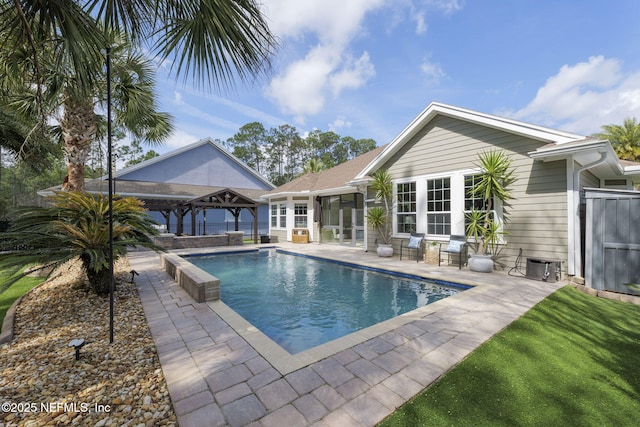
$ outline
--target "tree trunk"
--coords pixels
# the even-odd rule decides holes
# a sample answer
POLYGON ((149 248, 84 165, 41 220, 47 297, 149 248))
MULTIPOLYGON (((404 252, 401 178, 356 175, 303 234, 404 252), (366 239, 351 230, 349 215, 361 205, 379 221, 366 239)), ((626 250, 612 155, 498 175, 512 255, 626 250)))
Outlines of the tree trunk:
POLYGON ((101 268, 100 270, 96 270, 90 267, 90 260, 88 255, 84 254, 80 256, 82 262, 84 271, 86 272, 89 283, 89 287, 98 295, 102 296, 110 294, 110 268, 101 268))
POLYGON ((64 104, 64 114, 60 124, 62 130, 64 141, 64 151, 67 163, 67 172, 68 174, 62 187, 63 191, 84 191, 84 170, 91 146, 92 142, 95 137, 97 127, 95 121, 94 107, 91 100, 83 100, 68 98, 64 104))

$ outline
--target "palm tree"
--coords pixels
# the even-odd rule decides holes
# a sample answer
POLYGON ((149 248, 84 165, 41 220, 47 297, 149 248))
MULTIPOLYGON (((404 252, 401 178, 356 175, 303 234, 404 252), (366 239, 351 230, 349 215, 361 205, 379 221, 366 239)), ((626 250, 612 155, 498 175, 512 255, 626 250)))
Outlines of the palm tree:
MULTIPOLYGON (((171 71, 186 78, 190 74, 200 83, 228 88, 235 77, 245 80, 270 69, 270 58, 277 45, 255 0, 187 0, 175 1, 153 0, 64 0, 50 1, 28 0, 20 2, 0 0, 0 45, 11 54, 18 53, 23 66, 18 75, 26 74, 33 77, 29 83, 36 89, 31 95, 37 106, 32 113, 44 123, 51 116, 50 90, 64 88, 64 114, 59 123, 65 128, 65 152, 69 161, 69 181, 66 187, 70 190, 82 190, 84 165, 93 137, 98 131, 93 107, 104 99, 96 95, 95 89, 104 83, 104 49, 113 47, 113 33, 125 35, 124 39, 145 45, 162 60, 172 64, 171 71), (70 77, 74 84, 65 84, 49 76, 47 63, 54 64, 70 77)), ((154 131, 159 141, 170 129, 164 117, 157 116, 149 122, 141 118, 140 111, 129 109, 138 129, 147 128, 146 139, 153 141, 154 131)), ((141 102, 137 102, 138 108, 146 106, 141 102)))
POLYGON ((310 173, 317 173, 327 169, 327 168, 321 159, 315 158, 311 158, 303 167, 303 174, 310 173))
MULTIPOLYGON (((94 73, 94 82, 90 85, 83 85, 78 80, 62 46, 49 43, 43 46, 39 59, 40 82, 44 83, 40 94, 34 88, 39 76, 24 74, 5 75, 5 80, 22 89, 15 92, 11 106, 17 111, 37 116, 39 110, 55 117, 59 114, 58 121, 64 142, 64 152, 67 162, 68 175, 63 187, 67 191, 84 191, 84 168, 92 144, 105 133, 101 128, 106 121, 97 111, 106 111, 106 76, 102 67, 94 73)), ((113 88, 112 108, 116 127, 130 132, 135 138, 152 143, 161 143, 172 131, 171 116, 167 113, 157 111, 154 72, 151 62, 131 45, 123 34, 107 33, 113 47, 111 52, 112 62, 111 81, 113 88)), ((31 59, 18 49, 5 55, 5 63, 13 63, 15 69, 31 59)))
MULTIPOLYGON (((20 209, 17 213, 17 218, 0 243, 0 268, 9 274, 10 279, 0 285, 0 293, 9 286, 29 272, 20 272, 25 265, 39 265, 43 267, 57 267, 70 260, 79 258, 89 280, 90 287, 99 295, 108 294, 110 285, 109 274, 110 243, 109 234, 109 214, 107 198, 82 192, 63 192, 55 194, 52 207, 29 207, 20 209)), ((144 208, 142 202, 134 198, 126 197, 113 199, 113 238, 114 260, 126 253, 128 247, 143 246, 155 250, 163 250, 154 244, 150 237, 158 234, 155 223, 144 208)))
POLYGON ((601 126, 603 132, 595 134, 594 136, 603 139, 609 140, 620 159, 640 162, 640 125, 635 118, 625 118, 622 126, 613 124, 601 126))
POLYGON ((202 84, 230 87, 235 77, 245 80, 270 70, 270 59, 277 45, 256 0, 179 0, 175 1, 157 0, 58 0, 54 1, 26 0, 22 1, 0 0, 0 33, 6 33, 3 43, 9 42, 10 47, 26 47, 36 74, 38 74, 40 54, 39 40, 54 39, 60 42, 69 56, 69 63, 82 83, 92 82, 96 65, 105 63, 101 52, 109 45, 100 27, 125 33, 134 43, 144 44, 161 59, 173 64, 172 69, 177 75, 192 76, 202 84))

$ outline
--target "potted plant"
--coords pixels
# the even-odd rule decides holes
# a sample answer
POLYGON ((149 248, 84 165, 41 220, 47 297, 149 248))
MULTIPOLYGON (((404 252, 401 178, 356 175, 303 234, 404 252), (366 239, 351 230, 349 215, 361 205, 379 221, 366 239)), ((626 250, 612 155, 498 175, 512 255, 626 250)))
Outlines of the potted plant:
MULTIPOLYGON (((474 250, 468 264, 471 271, 489 272, 493 271, 495 257, 499 254, 501 238, 505 233, 502 229, 501 224, 495 217, 494 204, 495 200, 500 200, 505 208, 507 201, 511 199, 510 186, 515 180, 514 171, 511 165, 511 159, 504 151, 495 150, 479 153, 477 165, 481 169, 481 173, 475 176, 477 181, 471 191, 471 195, 482 200, 482 209, 473 209, 467 216, 467 236, 472 239, 474 250)), ((506 223, 506 215, 503 210, 503 223, 506 223)))
POLYGON ((382 202, 382 206, 376 206, 368 209, 367 216, 368 224, 377 231, 380 241, 377 250, 378 255, 382 257, 391 257, 393 254, 393 248, 391 244, 392 226, 393 188, 391 177, 386 169, 380 169, 372 177, 371 188, 376 192, 375 197, 377 201, 382 202))

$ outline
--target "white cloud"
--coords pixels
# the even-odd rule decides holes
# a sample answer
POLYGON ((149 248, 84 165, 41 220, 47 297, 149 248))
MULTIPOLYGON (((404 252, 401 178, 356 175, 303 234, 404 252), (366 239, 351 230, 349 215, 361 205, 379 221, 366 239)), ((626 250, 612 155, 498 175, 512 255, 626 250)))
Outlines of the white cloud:
POLYGON ((338 116, 333 122, 329 124, 329 131, 334 131, 332 132, 340 133, 339 131, 343 129, 346 129, 351 127, 352 123, 343 116, 338 116))
MULTIPOLYGON (((305 117, 320 113, 329 97, 339 98, 344 91, 362 88, 376 76, 374 60, 367 51, 353 52, 353 42, 367 37, 366 19, 368 15, 385 8, 392 27, 399 26, 402 21, 414 21, 417 35, 427 32, 427 10, 436 10, 442 13, 450 13, 462 8, 462 0, 265 0, 264 13, 274 34, 280 38, 283 48, 280 58, 286 62, 280 72, 274 76, 265 91, 268 98, 278 106, 283 113, 295 116, 298 123, 304 123, 305 117), (295 48, 301 49, 303 53, 295 52, 295 48)), ((438 64, 426 64, 432 67, 424 70, 429 80, 438 80, 445 75, 438 64)))
POLYGON ((436 85, 444 78, 446 77, 446 74, 442 68, 440 64, 431 62, 429 58, 425 58, 420 67, 421 71, 425 77, 427 84, 431 86, 436 85))
POLYGON ((175 91, 173 103, 179 108, 181 113, 182 113, 200 120, 212 125, 233 130, 239 129, 241 125, 205 112, 194 106, 186 102, 183 97, 182 93, 175 91))
POLYGON ((286 66, 283 71, 272 79, 266 92, 284 113, 295 115, 299 123, 304 123, 304 116, 316 114, 321 111, 329 94, 335 97, 339 96, 344 90, 359 88, 375 75, 375 70, 368 53, 364 52, 355 60, 349 49, 349 45, 363 30, 361 26, 366 14, 385 4, 382 0, 309 0, 305 1, 291 0, 271 0, 265 4, 265 13, 269 20, 272 31, 283 40, 288 38, 300 40, 311 38, 312 44, 303 58, 293 61, 286 66))
POLYGON ((366 14, 384 5, 384 0, 307 0, 303 1, 297 0, 266 0, 264 7, 264 13, 268 20, 270 28, 278 37, 300 39, 310 34, 316 36, 322 44, 345 44, 357 33, 366 14))
POLYGON ((424 3, 429 6, 442 11, 447 14, 455 12, 461 10, 464 6, 465 0, 425 0, 424 3))
POLYGON ((203 138, 197 137, 179 129, 176 129, 171 135, 168 140, 164 143, 162 147, 154 148, 156 151, 160 151, 165 152, 188 145, 193 143, 203 138))
POLYGON ((329 84, 335 97, 336 96, 345 89, 355 89, 363 85, 364 83, 375 75, 375 70, 368 53, 364 52, 362 56, 356 60, 352 58, 348 58, 342 68, 329 77, 329 84))
POLYGON ((416 22, 416 34, 421 35, 419 34, 423 34, 427 32, 427 24, 425 18, 425 13, 423 12, 415 12, 412 16, 411 18, 416 22))
POLYGON ((518 119, 549 126, 560 127, 566 130, 586 134, 590 134, 599 131, 602 125, 611 124, 621 124, 625 117, 640 117, 640 72, 632 73, 623 73, 620 61, 614 58, 607 59, 602 56, 589 57, 588 62, 581 62, 574 65, 563 65, 557 74, 549 78, 543 87, 538 90, 536 96, 526 107, 509 115, 518 119))

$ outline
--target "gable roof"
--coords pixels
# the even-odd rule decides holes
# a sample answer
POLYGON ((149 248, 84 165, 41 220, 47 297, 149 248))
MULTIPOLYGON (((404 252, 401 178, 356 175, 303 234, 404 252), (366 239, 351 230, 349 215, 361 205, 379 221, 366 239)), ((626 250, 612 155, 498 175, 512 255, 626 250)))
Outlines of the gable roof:
POLYGON ((585 136, 552 129, 493 115, 478 112, 437 102, 432 102, 403 130, 396 136, 376 158, 359 173, 356 179, 362 179, 374 172, 388 159, 401 149, 407 142, 435 117, 439 115, 445 116, 520 135, 548 144, 555 146, 559 144, 566 144, 578 141, 585 140, 585 136))
MULTIPOLYGON (((211 146, 215 152, 220 154, 232 164, 252 177, 262 184, 265 188, 275 188, 274 185, 256 171, 248 166, 243 162, 217 143, 211 138, 207 137, 188 145, 129 167, 117 171, 116 175, 119 180, 128 180, 127 175, 132 175, 132 180, 139 180, 140 172, 160 163, 171 161, 179 156, 199 148, 207 146, 211 146)), ((183 184, 192 184, 194 183, 180 182, 183 184)), ((102 179, 107 179, 107 176, 103 176, 102 179)), ((198 159, 201 160, 208 160, 206 159, 198 159)))
POLYGON ((330 190, 334 191, 338 189, 353 189, 348 183, 354 179, 366 165, 370 163, 386 146, 380 146, 355 158, 329 169, 315 173, 308 173, 290 181, 265 194, 265 196, 272 197, 276 195, 305 192, 318 193, 330 190))

